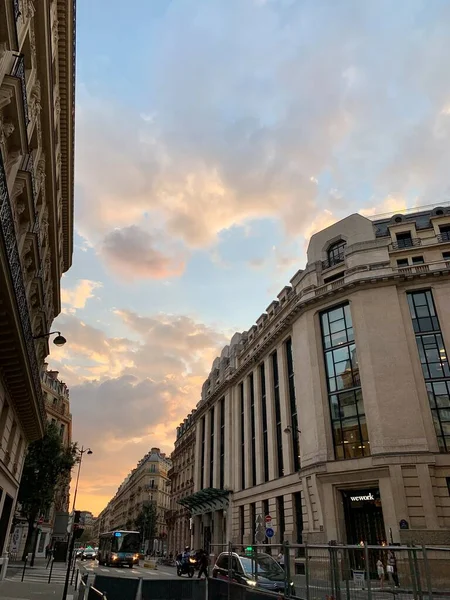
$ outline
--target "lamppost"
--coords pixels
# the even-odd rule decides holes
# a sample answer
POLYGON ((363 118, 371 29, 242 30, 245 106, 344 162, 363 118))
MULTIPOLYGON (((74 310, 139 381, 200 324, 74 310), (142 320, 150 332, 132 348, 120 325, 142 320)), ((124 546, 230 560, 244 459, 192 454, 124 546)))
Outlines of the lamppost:
POLYGON ((296 468, 300 468, 300 459, 301 461, 300 452, 300 437, 301 431, 296 427, 291 426, 293 425, 288 425, 284 430, 285 435, 286 434, 291 434, 292 436, 293 442, 297 441, 297 459, 296 468))
POLYGON ((53 341, 56 346, 64 346, 67 340, 62 336, 60 331, 53 331, 55 332, 50 332, 43 334, 35 336, 33 336, 33 339, 36 339, 45 338, 55 334, 57 334, 57 335, 53 341))
POLYGON ((88 453, 87 454, 92 456, 93 452, 90 448, 86 448, 86 450, 82 445, 81 449, 77 449, 78 454, 79 452, 78 465, 78 470, 76 484, 74 494, 74 498, 73 502, 72 513, 75 509, 76 501, 78 486, 80 474, 82 460, 84 453, 88 453))

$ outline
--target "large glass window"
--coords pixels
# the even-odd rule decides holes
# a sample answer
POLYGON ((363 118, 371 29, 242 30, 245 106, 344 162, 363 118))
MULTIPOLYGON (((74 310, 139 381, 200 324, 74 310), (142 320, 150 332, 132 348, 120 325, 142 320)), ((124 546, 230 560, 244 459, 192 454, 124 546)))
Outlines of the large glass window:
POLYGON ((276 498, 277 514, 278 521, 279 537, 279 543, 283 543, 284 539, 285 529, 285 520, 284 499, 283 495, 276 498))
POLYGON ((300 449, 299 428, 297 407, 296 400, 293 363, 292 346, 292 340, 289 338, 286 342, 285 346, 287 363, 288 385, 289 398, 290 404, 291 422, 292 434, 294 467, 295 471, 300 470, 300 449))
POLYGON ((210 441, 210 463, 209 484, 210 488, 214 487, 214 451, 215 433, 214 429, 215 411, 213 406, 210 411, 210 436, 211 434, 210 441))
POLYGON ((260 379, 261 401, 262 426, 263 442, 263 471, 264 482, 267 482, 269 479, 269 464, 268 441, 268 431, 267 408, 266 386, 265 375, 265 366, 263 362, 259 368, 260 379))
POLYGON ((354 334, 349 304, 344 304, 321 313, 321 323, 329 402, 332 422, 335 453, 336 459, 344 459, 362 457, 370 454, 370 446, 365 415, 356 348, 354 341, 354 334))
POLYGON ((431 290, 424 291, 408 293, 408 302, 417 344, 423 375, 425 380, 436 433, 441 452, 450 452, 450 372, 448 357, 442 336, 431 290))
POLYGON ((273 352, 272 357, 273 385, 274 393, 275 420, 276 424, 276 435, 277 457, 277 477, 282 477, 284 473, 282 439, 281 409, 280 398, 278 362, 277 352, 273 352))
POLYGON ((241 489, 245 489, 245 425, 245 409, 244 388, 244 384, 240 383, 239 387, 240 403, 240 418, 241 454, 241 489))
POLYGON ((224 479, 225 467, 224 463, 225 459, 225 398, 222 398, 220 402, 220 478, 219 476, 220 482, 219 486, 222 490, 224 487, 224 479))
POLYGON ((243 505, 239 507, 239 514, 240 532, 241 542, 242 546, 244 544, 245 526, 245 508, 243 505))
POLYGON ((203 417, 201 421, 201 479, 200 488, 204 490, 205 484, 205 480, 204 476, 205 470, 205 455, 206 447, 205 424, 205 417, 203 417))
POLYGON ((256 484, 256 434, 255 411, 255 405, 254 382, 254 377, 252 372, 248 379, 249 383, 250 401, 250 415, 251 437, 251 457, 252 473, 251 471, 252 485, 255 486, 256 484))

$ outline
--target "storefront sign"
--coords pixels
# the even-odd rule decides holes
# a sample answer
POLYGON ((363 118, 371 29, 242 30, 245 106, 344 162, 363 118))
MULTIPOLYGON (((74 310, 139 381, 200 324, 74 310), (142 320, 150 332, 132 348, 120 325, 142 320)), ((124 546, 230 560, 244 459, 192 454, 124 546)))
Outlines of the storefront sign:
POLYGON ((371 492, 363 495, 355 495, 350 497, 351 501, 353 502, 370 501, 374 501, 375 499, 374 495, 371 492))
POLYGON ((399 522, 400 529, 406 530, 404 529, 409 529, 409 522, 403 519, 399 522))

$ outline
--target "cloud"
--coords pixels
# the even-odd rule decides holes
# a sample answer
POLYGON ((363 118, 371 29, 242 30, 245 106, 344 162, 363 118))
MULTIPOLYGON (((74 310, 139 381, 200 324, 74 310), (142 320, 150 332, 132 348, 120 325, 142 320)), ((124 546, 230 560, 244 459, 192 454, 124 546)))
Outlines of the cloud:
POLYGON ((69 310, 74 310, 84 308, 88 299, 95 297, 94 291, 102 286, 101 282, 84 279, 79 279, 73 289, 63 287, 61 291, 61 299, 63 307, 69 310))
POLYGON ((145 279, 149 278, 158 279, 181 275, 184 269, 184 260, 178 252, 178 256, 166 254, 157 248, 158 240, 162 236, 152 235, 136 225, 116 229, 105 236, 101 251, 106 260, 120 275, 126 279, 140 278, 145 279))
POLYGON ((60 372, 60 376, 69 386, 74 425, 73 439, 92 447, 94 454, 83 466, 83 485, 79 496, 87 499, 88 489, 92 496, 88 501, 99 508, 112 496, 121 480, 135 463, 153 446, 158 446, 167 451, 171 451, 176 427, 200 399, 201 385, 209 372, 213 360, 228 341, 228 335, 185 315, 158 314, 147 316, 123 309, 115 311, 115 317, 129 333, 129 337, 113 337, 70 314, 62 314, 56 323, 63 330, 68 342, 64 347, 53 349, 50 366, 60 372))

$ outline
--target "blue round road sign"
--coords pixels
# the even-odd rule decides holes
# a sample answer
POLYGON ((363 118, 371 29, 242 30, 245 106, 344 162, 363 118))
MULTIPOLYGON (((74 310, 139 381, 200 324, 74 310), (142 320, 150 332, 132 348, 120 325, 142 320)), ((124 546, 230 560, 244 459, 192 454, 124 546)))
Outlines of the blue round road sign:
POLYGON ((273 537, 275 532, 274 531, 272 528, 267 528, 266 531, 266 536, 267 538, 271 538, 273 537))

